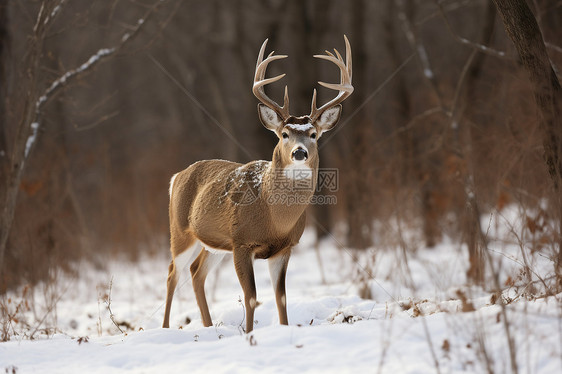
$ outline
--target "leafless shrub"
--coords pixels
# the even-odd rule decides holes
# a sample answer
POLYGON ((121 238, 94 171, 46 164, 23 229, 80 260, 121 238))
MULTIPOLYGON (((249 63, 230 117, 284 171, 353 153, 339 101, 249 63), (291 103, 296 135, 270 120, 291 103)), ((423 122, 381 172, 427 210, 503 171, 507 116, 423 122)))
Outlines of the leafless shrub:
POLYGON ((29 302, 29 286, 25 286, 22 290, 18 300, 17 300, 5 295, 0 296, 0 313, 1 321, 0 340, 4 342, 9 340, 14 336, 20 336, 30 329, 25 313, 31 310, 29 302))

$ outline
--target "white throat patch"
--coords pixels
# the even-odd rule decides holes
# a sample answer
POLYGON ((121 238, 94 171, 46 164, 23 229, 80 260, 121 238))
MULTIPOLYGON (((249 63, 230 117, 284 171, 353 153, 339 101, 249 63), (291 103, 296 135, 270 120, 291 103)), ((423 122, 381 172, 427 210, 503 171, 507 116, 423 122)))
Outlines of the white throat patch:
POLYGON ((301 163, 291 163, 283 169, 284 175, 286 178, 296 180, 302 180, 311 179, 313 175, 313 170, 308 166, 301 163))

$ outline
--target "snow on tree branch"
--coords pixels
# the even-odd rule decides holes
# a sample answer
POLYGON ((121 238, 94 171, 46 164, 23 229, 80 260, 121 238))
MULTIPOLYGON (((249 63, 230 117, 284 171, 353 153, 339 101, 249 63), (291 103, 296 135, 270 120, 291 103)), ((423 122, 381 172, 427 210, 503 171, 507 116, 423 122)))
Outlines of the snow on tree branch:
MULTIPOLYGON (((35 104, 35 115, 34 119, 30 125, 31 133, 27 139, 24 156, 26 160, 36 140, 41 121, 41 114, 43 106, 61 89, 85 73, 91 70, 100 63, 116 53, 126 44, 136 36, 147 20, 165 1, 158 1, 138 20, 132 31, 123 34, 119 42, 116 46, 109 48, 102 48, 88 58, 88 60, 76 68, 69 70, 53 81, 50 85, 38 99, 35 104)), ((59 3, 46 18, 45 23, 54 18, 58 13, 66 0, 61 0, 59 3)))
POLYGON ((27 158, 31 148, 35 141, 37 134, 38 129, 39 127, 39 123, 37 122, 33 122, 30 127, 31 127, 32 132, 30 136, 28 138, 26 142, 25 152, 24 155, 27 160, 27 158))
POLYGON ((46 25, 47 24, 56 17, 65 4, 66 0, 60 0, 59 2, 53 9, 46 17, 43 23, 46 25))
POLYGON ((45 92, 36 102, 36 111, 37 115, 40 112, 41 108, 52 94, 57 90, 65 85, 69 80, 93 67, 102 58, 107 57, 113 54, 119 48, 116 47, 112 48, 104 48, 99 50, 93 55, 87 61, 77 68, 69 71, 64 74, 55 80, 45 92))

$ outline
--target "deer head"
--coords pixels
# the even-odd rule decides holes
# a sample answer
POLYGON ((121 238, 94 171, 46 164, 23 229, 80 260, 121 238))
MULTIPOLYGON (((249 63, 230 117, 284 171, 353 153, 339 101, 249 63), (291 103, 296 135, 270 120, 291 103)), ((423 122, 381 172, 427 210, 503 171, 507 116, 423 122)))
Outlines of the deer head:
POLYGON ((273 61, 286 58, 286 55, 275 55, 272 51, 264 61, 265 50, 268 40, 266 39, 262 45, 258 56, 254 78, 253 93, 261 102, 258 106, 258 112, 260 120, 265 127, 276 134, 279 139, 277 147, 285 165, 298 165, 317 160, 317 142, 324 132, 331 130, 339 121, 342 109, 341 103, 353 92, 352 79, 352 64, 351 49, 348 39, 344 36, 346 47, 346 62, 335 48, 335 55, 326 50, 326 55, 314 55, 315 58, 327 60, 337 65, 340 70, 340 84, 318 82, 324 87, 338 91, 337 96, 319 108, 316 105, 316 88, 313 92, 311 110, 309 115, 296 117, 290 114, 288 89, 285 85, 284 103, 282 107, 266 95, 264 89, 265 85, 275 82, 283 78, 285 74, 270 78, 265 78, 267 66, 273 61))

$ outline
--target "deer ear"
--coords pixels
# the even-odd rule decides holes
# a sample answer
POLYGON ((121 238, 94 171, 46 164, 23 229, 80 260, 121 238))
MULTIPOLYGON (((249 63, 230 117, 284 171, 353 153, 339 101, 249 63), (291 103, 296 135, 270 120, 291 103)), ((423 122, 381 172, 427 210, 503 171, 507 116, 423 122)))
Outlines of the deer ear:
POLYGON ((283 125, 283 121, 281 117, 274 110, 263 104, 258 104, 258 112, 260 120, 264 126, 269 130, 275 132, 283 125))
POLYGON ((316 123, 319 127, 323 133, 324 132, 331 130, 338 122, 340 118, 342 110, 342 105, 337 105, 324 111, 318 119, 316 123))

